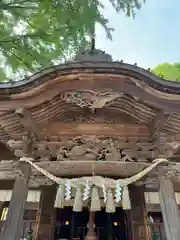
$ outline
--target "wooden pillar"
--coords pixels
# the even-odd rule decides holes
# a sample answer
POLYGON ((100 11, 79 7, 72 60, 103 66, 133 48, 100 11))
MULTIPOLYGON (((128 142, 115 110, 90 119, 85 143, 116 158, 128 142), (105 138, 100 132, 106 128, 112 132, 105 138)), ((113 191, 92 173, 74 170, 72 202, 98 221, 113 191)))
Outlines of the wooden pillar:
POLYGON ((0 217, 2 214, 4 202, 2 201, 0 201, 0 217))
POLYGON ((149 227, 148 226, 148 213, 147 213, 145 200, 144 193, 144 186, 138 186, 132 185, 129 187, 130 193, 131 203, 132 207, 130 215, 131 220, 132 224, 132 240, 138 240, 136 239, 147 240, 151 240, 151 232, 149 227))
POLYGON ((0 226, 0 232, 1 234, 1 230, 3 226, 3 221, 2 223, 3 218, 2 220, 3 208, 4 202, 0 201, 0 221, 1 219, 0 226))
POLYGON ((42 240, 46 239, 50 240, 54 239, 54 232, 55 216, 55 212, 54 205, 56 194, 56 185, 51 185, 53 186, 47 186, 42 189, 39 207, 37 215, 36 222, 33 239, 36 240, 42 240))
POLYGON ((107 232, 108 240, 112 240, 113 238, 113 233, 112 235, 113 232, 113 228, 112 230, 113 225, 112 221, 112 217, 111 213, 108 213, 108 219, 107 228, 107 232))
POLYGON ((176 202, 173 185, 171 180, 169 178, 165 177, 165 175, 161 169, 159 169, 159 175, 158 173, 159 183, 159 190, 160 204, 163 218, 165 231, 166 233, 167 240, 179 240, 180 238, 180 216, 178 206, 176 202))
POLYGON ((23 230, 23 226, 24 208, 25 208, 28 191, 28 182, 30 175, 31 171, 31 167, 29 164, 25 163, 20 163, 19 168, 21 169, 22 173, 17 178, 15 182, 9 207, 7 218, 4 223, 1 232, 0 239, 3 240, 17 240, 21 239, 23 230))
POLYGON ((76 214, 79 214, 75 212, 72 213, 71 224, 71 235, 70 239, 73 240, 71 239, 75 238, 75 224, 76 218, 76 214))

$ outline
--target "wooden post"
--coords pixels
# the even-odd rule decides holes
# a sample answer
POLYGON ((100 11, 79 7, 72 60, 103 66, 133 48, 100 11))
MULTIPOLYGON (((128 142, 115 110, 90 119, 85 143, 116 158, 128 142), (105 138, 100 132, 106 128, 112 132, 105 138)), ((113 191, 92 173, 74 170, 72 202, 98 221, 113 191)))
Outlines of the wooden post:
POLYGON ((108 213, 108 219, 107 228, 107 232, 108 240, 112 240, 113 239, 113 235, 112 222, 112 218, 111 213, 108 213))
POLYGON ((0 201, 0 217, 2 214, 4 202, 2 201, 0 201))
POLYGON ((146 208, 144 193, 144 186, 137 186, 131 185, 129 188, 130 192, 131 204, 132 206, 130 216, 132 223, 132 229, 131 227, 132 233, 132 239, 134 240, 138 239, 145 240, 151 240, 151 232, 149 227, 148 226, 148 214, 146 208))
POLYGON ((21 169, 22 173, 17 178, 15 182, 13 190, 9 208, 6 221, 4 223, 1 232, 0 239, 3 240, 20 240, 22 236, 23 229, 23 225, 24 209, 25 208, 28 191, 28 182, 31 172, 31 167, 29 164, 25 163, 20 163, 19 168, 21 169))
POLYGON ((159 190, 160 204, 163 217, 164 224, 167 240, 179 240, 180 238, 180 216, 178 207, 176 202, 173 185, 171 180, 165 176, 165 175, 161 169, 159 169, 159 175, 158 173, 159 183, 159 190))
POLYGON ((71 224, 71 235, 70 239, 73 240, 71 239, 75 238, 75 228, 76 214, 78 213, 74 212, 72 213, 71 224))
POLYGON ((56 194, 56 185, 51 185, 53 186, 48 186, 43 188, 41 194, 40 203, 37 215, 35 228, 33 240, 37 240, 54 239, 53 235, 54 233, 54 218, 55 212, 54 205, 56 194))
MULTIPOLYGON (((0 200, 0 220, 2 220, 3 216, 2 217, 3 212, 3 208, 4 202, 1 202, 0 200)), ((3 222, 0 222, 0 232, 1 234, 1 230, 3 226, 3 222)))

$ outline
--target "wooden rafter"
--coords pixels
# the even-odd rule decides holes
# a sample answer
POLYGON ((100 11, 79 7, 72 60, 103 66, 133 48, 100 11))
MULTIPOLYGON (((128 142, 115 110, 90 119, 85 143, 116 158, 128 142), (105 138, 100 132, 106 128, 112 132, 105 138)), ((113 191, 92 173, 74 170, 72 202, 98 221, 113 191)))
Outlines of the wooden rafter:
POLYGON ((0 141, 3 142, 7 141, 7 140, 11 139, 11 137, 7 132, 1 124, 0 127, 0 141))

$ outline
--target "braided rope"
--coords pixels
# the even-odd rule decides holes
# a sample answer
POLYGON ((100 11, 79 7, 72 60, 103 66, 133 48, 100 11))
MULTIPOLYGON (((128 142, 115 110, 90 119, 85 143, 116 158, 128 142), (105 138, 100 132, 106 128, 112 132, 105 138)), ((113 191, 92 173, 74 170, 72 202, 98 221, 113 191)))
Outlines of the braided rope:
MULTIPOLYGON (((81 185, 85 185, 85 184, 87 181, 88 180, 90 186, 94 185, 101 188, 103 183, 106 187, 115 189, 116 187, 117 182, 120 183, 121 186, 126 186, 141 179, 142 178, 155 168, 162 163, 167 163, 168 161, 167 159, 161 158, 157 158, 159 159, 155 159, 152 164, 140 172, 131 177, 123 179, 113 180, 115 179, 106 178, 99 176, 86 177, 76 178, 70 179, 71 185, 72 187, 77 188, 81 185)), ((33 163, 33 159, 31 158, 24 157, 19 159, 20 162, 24 162, 28 163, 34 168, 42 174, 51 180, 58 184, 62 184, 65 185, 69 179, 65 178, 60 178, 55 176, 44 169, 38 166, 37 164, 33 163)))

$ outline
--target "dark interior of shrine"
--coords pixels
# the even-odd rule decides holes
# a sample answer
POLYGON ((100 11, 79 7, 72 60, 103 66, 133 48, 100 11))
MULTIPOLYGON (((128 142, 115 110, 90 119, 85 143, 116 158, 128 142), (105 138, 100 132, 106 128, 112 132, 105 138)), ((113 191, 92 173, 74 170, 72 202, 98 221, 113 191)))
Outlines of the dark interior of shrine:
MULTIPOLYGON (((84 208, 82 212, 73 212, 71 207, 66 207, 63 209, 58 209, 57 212, 56 221, 55 236, 55 240, 65 239, 72 240, 70 239, 84 240, 87 233, 87 226, 89 218, 89 213, 87 208, 84 208)), ((106 213, 104 208, 100 211, 95 213, 95 229, 98 240, 128 240, 127 235, 126 216, 125 212, 120 208, 116 208, 116 213, 106 213)))

